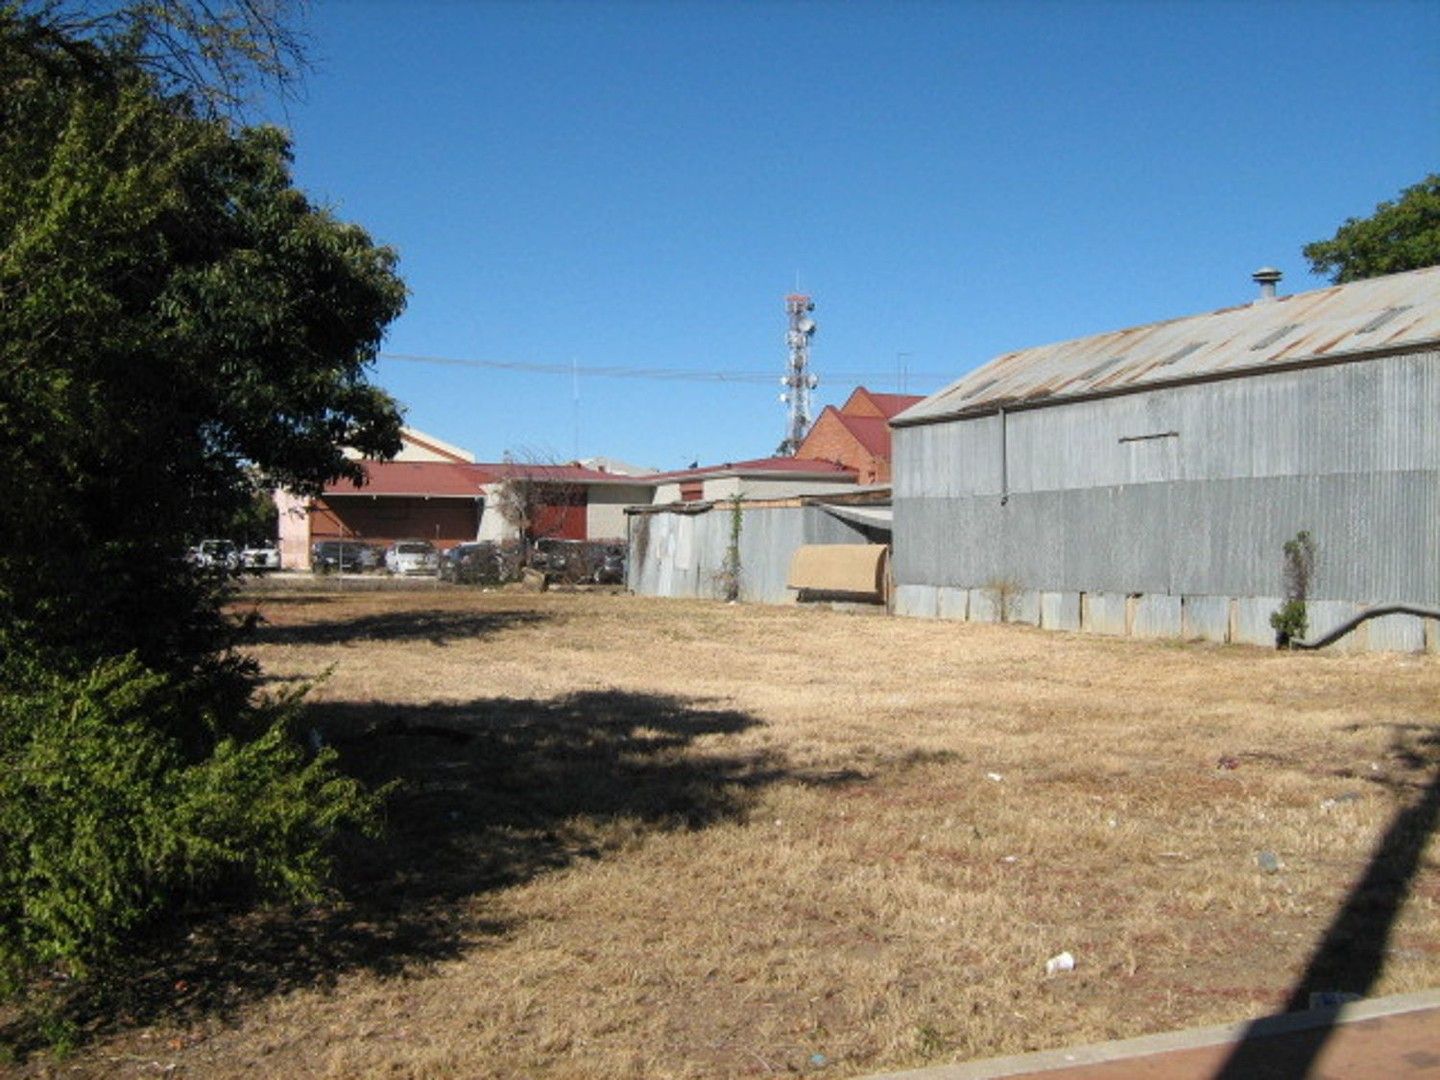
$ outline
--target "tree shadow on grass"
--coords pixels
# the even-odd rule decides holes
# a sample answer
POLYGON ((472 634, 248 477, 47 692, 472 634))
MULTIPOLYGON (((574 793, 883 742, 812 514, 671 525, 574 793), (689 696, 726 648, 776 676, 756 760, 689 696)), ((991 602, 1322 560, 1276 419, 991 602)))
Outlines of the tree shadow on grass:
POLYGON ((241 646, 260 645, 314 646, 382 642, 424 641, 442 647, 458 640, 471 641, 513 628, 544 621, 548 616, 535 611, 476 611, 404 610, 298 624, 276 624, 261 618, 239 638, 241 646))
POLYGON ((1332 1033, 1342 1020, 1342 1009, 1327 1004, 1300 1018, 1284 1015, 1311 1010, 1311 994, 1337 992, 1365 997, 1378 983, 1384 968, 1390 936, 1421 868, 1424 851, 1440 823, 1440 735, 1433 726, 1397 725, 1390 757, 1420 774, 1420 778, 1389 784, 1409 798, 1392 819, 1361 876, 1346 897, 1292 989, 1280 1014, 1251 1022, 1215 1076, 1215 1080, 1304 1077, 1310 1075, 1332 1033))
MULTIPOLYGON (((559 700, 487 699, 416 707, 344 702, 311 705, 306 715, 324 741, 337 747, 347 771, 375 785, 397 782, 386 804, 386 834, 378 841, 349 840, 339 852, 336 900, 304 909, 210 910, 155 934, 136 948, 146 964, 68 1006, 86 1038, 164 1020, 189 1024, 210 1017, 225 1018, 250 1001, 306 987, 330 988, 348 971, 394 975, 482 948, 511 929, 504 921, 479 919, 468 901, 579 862, 597 860, 655 833, 700 828, 745 819, 763 788, 781 782, 839 785, 862 778, 855 771, 798 772, 772 751, 736 749, 726 741, 760 724, 752 715, 667 696, 606 691, 580 693, 559 700)), ((0 1038, 26 1053, 39 1045, 36 1032, 13 1024, 0 1038)))

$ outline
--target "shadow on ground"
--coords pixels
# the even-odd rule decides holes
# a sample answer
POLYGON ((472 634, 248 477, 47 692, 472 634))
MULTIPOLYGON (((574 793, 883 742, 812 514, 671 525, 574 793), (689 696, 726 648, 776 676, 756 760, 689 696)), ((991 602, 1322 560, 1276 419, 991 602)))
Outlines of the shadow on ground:
MULTIPOLYGON (((1392 819, 1361 876, 1346 897, 1292 989, 1281 1012, 1295 1012, 1312 1008, 1312 994, 1368 996, 1382 976, 1391 934, 1419 873, 1425 849, 1440 823, 1440 735, 1433 726, 1395 724, 1390 757, 1420 776, 1389 784, 1406 800, 1392 819)), ((1213 1080, 1260 1080, 1310 1076, 1342 1015, 1338 1008, 1325 1007, 1316 1026, 1278 1038, 1268 1017, 1251 1023, 1213 1080)))
POLYGON ((419 641, 442 646, 456 640, 472 641, 509 629, 544 621, 546 614, 529 611, 455 611, 406 609, 397 611, 297 624, 273 623, 263 618, 241 635, 239 645, 293 645, 310 646, 419 641))
MULTIPOLYGON (((761 723, 750 715, 671 697, 613 692, 585 692, 555 701, 490 699, 403 709, 381 704, 335 703, 311 705, 306 718, 340 754, 348 771, 374 785, 398 783, 387 803, 387 831, 380 841, 351 840, 339 856, 338 899, 305 910, 210 912, 141 944, 146 968, 106 987, 104 1001, 72 1001, 72 1011, 87 1039, 160 1020, 188 1023, 208 1017, 224 1018, 246 1002, 300 988, 333 986, 348 971, 395 974, 483 947, 511 928, 477 916, 469 900, 581 861, 597 860, 654 832, 697 829, 745 818, 762 788, 780 782, 842 784, 860 778, 853 772, 798 773, 773 753, 734 750, 727 740, 761 723)), ((0 1038, 26 1053, 41 1044, 36 1030, 13 1025, 0 1038)))

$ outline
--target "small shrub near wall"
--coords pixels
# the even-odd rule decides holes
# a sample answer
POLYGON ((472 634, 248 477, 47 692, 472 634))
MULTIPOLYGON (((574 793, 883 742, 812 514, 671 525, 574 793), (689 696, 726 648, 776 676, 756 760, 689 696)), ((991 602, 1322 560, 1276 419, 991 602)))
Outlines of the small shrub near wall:
POLYGON ((1276 648, 1287 648, 1294 642, 1304 640, 1308 630, 1307 600, 1314 574, 1317 552, 1315 541, 1309 532, 1302 530, 1283 546, 1285 603, 1270 616, 1271 627, 1276 631, 1276 648))

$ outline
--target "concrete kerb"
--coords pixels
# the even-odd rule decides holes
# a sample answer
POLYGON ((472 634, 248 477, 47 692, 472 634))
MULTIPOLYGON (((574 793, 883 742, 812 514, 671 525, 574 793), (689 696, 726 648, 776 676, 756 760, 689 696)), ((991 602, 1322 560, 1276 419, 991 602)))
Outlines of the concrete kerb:
POLYGON ((1060 1071, 1090 1065, 1100 1065, 1173 1052, 1238 1043, 1241 1039, 1276 1036, 1424 1010, 1440 1010, 1440 990, 1431 990, 1353 1002, 1341 1006, 1288 1013, 1254 1020, 1063 1049, 872 1075, 864 1080, 987 1080, 1060 1071))

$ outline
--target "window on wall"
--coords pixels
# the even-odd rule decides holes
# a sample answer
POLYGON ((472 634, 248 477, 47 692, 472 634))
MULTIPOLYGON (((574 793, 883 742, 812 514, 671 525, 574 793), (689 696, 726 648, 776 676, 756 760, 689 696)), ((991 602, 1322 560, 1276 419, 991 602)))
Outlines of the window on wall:
POLYGON ((680 496, 682 501, 698 501, 702 499, 703 495, 703 480, 694 480, 692 481, 682 481, 680 485, 680 496))

